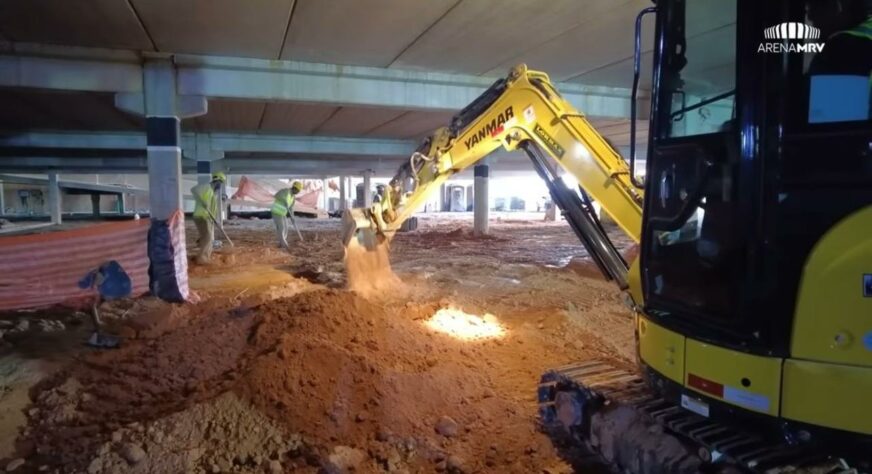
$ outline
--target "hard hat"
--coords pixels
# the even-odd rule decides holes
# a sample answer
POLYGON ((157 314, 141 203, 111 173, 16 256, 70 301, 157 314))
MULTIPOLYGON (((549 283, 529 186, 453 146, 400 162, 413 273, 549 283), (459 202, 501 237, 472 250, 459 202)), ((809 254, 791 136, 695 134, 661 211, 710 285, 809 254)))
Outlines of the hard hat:
POLYGON ((298 181, 294 181, 291 186, 292 191, 296 192, 294 193, 298 193, 303 189, 303 185, 302 182, 298 181))
POLYGON ((227 181, 226 176, 223 172, 216 172, 212 174, 212 181, 218 181, 222 183, 226 184, 227 181))

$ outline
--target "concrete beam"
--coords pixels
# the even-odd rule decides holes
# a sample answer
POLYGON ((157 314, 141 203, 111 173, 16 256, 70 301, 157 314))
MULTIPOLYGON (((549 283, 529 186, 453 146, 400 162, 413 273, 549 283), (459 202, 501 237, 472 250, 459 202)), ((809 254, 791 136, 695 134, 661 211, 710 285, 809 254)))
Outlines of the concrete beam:
MULTIPOLYGON (((331 155, 363 155, 408 157, 418 145, 414 141, 370 138, 358 138, 227 133, 184 133, 181 138, 183 153, 186 158, 208 161, 222 159, 227 152, 308 154, 331 155)), ((0 134, 0 147, 90 149, 141 150, 146 149, 146 134, 139 132, 82 132, 12 132, 0 134)))
POLYGON ((415 149, 417 145, 414 141, 370 138, 353 138, 306 136, 290 136, 276 135, 211 133, 211 149, 228 152, 275 153, 290 153, 336 155, 363 155, 408 157, 415 149))
MULTIPOLYGON (((364 106, 396 108, 406 110, 455 111, 463 108, 477 98, 497 78, 468 75, 411 71, 382 68, 240 58, 176 55, 175 62, 178 68, 179 93, 219 98, 319 103, 340 106, 364 106)), ((630 116, 630 90, 622 88, 585 86, 577 83, 558 83, 557 87, 563 96, 585 114, 593 117, 625 118, 630 116)))
POLYGON ((322 177, 326 175, 360 175, 367 169, 372 170, 380 175, 392 176, 405 160, 392 160, 384 159, 379 161, 363 162, 356 160, 332 160, 310 159, 270 159, 244 158, 234 159, 231 158, 224 160, 225 168, 235 174, 274 174, 291 175, 301 177, 322 177))
MULTIPOLYGON (((404 110, 443 111, 458 111, 474 100, 494 81, 494 77, 400 70, 394 69, 229 57, 219 57, 177 54, 171 57, 177 72, 176 92, 181 97, 192 97, 192 106, 203 104, 209 98, 241 99, 267 101, 286 101, 343 106, 384 107, 404 110)), ((139 110, 138 94, 143 93, 143 71, 141 54, 129 51, 11 44, 0 49, 0 86, 82 91, 118 92, 119 106, 139 110)), ((557 90, 587 116, 609 118, 628 118, 630 109, 630 91, 625 88, 589 86, 573 83, 557 83, 557 90)))
MULTIPOLYGON (((146 158, 128 157, 79 157, 25 156, 23 157, 10 157, 0 160, 0 172, 9 173, 36 173, 40 174, 50 172, 92 174, 115 173, 144 173, 147 168, 146 158)), ((192 161, 190 167, 191 171, 196 170, 192 161)))
MULTIPOLYGON (((142 195, 146 195, 147 191, 141 188, 117 186, 115 185, 89 183, 74 181, 58 180, 56 184, 60 189, 64 189, 82 191, 89 191, 107 194, 115 194, 120 193, 142 195)), ((32 177, 16 176, 5 174, 0 174, 0 182, 5 182, 36 185, 51 185, 51 179, 36 178, 32 177)))
POLYGON ((146 133, 135 132, 89 131, 65 132, 45 131, 47 132, 10 132, 0 133, 0 147, 18 147, 80 149, 146 150, 146 133))
POLYGON ((103 92, 139 92, 143 90, 141 60, 140 54, 134 51, 52 45, 28 43, 0 42, 0 86, 11 87, 24 87, 57 90, 103 92))
MULTIPOLYGON (((267 158, 246 157, 242 158, 229 158, 221 161, 225 172, 236 174, 290 174, 302 176, 349 175, 360 175, 365 169, 371 169, 381 174, 392 175, 405 160, 384 158, 376 160, 300 158, 267 158)), ((142 157, 64 157, 42 156, 11 157, 0 160, 0 173, 46 173, 50 172, 94 174, 117 173, 147 173, 147 160, 144 153, 142 157)), ((70 188, 89 188, 94 191, 116 193, 122 190, 131 194, 138 194, 144 190, 123 188, 106 185, 91 185, 61 182, 63 188, 67 183, 70 188)), ((198 174, 196 162, 191 160, 182 160, 183 174, 198 174)), ((32 178, 23 178, 0 175, 0 181, 23 182, 32 178)), ((45 180, 33 180, 31 184, 45 184, 45 180)))

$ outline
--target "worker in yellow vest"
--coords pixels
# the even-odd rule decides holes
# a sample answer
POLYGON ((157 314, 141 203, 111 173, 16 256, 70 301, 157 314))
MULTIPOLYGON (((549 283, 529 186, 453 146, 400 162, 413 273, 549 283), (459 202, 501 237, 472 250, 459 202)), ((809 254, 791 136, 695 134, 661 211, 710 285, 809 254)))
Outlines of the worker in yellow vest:
POLYGON ((193 218, 198 231, 198 241, 199 253, 195 260, 199 264, 208 264, 212 253, 214 237, 214 228, 220 215, 219 208, 222 187, 226 182, 226 175, 221 172, 216 172, 209 183, 204 183, 194 186, 191 190, 195 203, 193 218))
POLYGON ((289 250, 289 246, 287 241, 288 225, 289 218, 301 242, 303 240, 294 218, 293 207, 295 203, 295 196, 302 190, 303 186, 300 181, 294 181, 290 188, 285 188, 278 191, 274 196, 275 199, 271 209, 272 216, 275 224, 278 236, 279 244, 284 249, 289 250))

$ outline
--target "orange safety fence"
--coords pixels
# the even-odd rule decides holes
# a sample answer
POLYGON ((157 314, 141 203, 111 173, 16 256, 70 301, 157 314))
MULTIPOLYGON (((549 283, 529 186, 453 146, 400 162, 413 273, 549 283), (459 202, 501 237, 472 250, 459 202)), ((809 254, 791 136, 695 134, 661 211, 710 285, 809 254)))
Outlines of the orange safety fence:
POLYGON ((9 236, 0 237, 0 310, 9 310, 44 307, 60 304, 75 306, 89 304, 93 295, 93 289, 79 289, 77 283, 87 273, 109 260, 116 260, 130 276, 132 285, 132 296, 139 296, 148 291, 149 281, 148 273, 149 261, 147 254, 148 219, 92 225, 74 229, 36 234, 9 236))

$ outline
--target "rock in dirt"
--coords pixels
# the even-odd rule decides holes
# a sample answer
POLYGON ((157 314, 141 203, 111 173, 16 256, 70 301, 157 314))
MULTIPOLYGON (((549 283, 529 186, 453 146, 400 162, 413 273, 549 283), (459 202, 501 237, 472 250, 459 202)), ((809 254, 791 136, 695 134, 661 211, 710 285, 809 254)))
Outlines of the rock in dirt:
POLYGON ((17 469, 25 464, 25 460, 22 458, 18 458, 9 462, 6 466, 6 471, 9 472, 13 472, 17 470, 17 469))
POLYGON ((65 317, 66 324, 71 325, 80 325, 85 321, 89 319, 89 315, 81 311, 77 311, 65 317))
POLYGON ((132 465, 136 464, 140 462, 146 457, 146 453, 139 445, 131 443, 126 443, 120 447, 119 453, 128 463, 132 465))
POLYGON ((461 474, 467 472, 464 460, 456 455, 453 455, 448 457, 446 464, 447 468, 450 472, 461 474))
POLYGON ((346 446, 336 446, 328 457, 326 465, 324 467, 327 472, 333 474, 337 474, 346 473, 350 471, 355 470, 365 461, 366 455, 363 451, 346 446))
POLYGON ((15 325, 13 329, 13 332, 19 333, 26 332, 30 329, 30 323, 29 321, 25 319, 20 319, 15 325))
POLYGON ((390 440, 392 436, 392 435, 391 431, 386 428, 382 427, 377 431, 376 436, 376 440, 382 442, 386 442, 390 440))
POLYGON ((446 416, 442 416, 436 424, 435 427, 436 432, 443 436, 448 437, 453 437, 457 435, 459 428, 457 422, 450 417, 446 416))
POLYGON ((271 474, 281 474, 283 471, 282 465, 280 461, 276 460, 272 460, 269 464, 269 470, 271 474))
POLYGON ((65 325, 61 321, 53 320, 47 320, 43 319, 38 321, 37 324, 38 327, 41 332, 55 332, 62 331, 66 329, 65 325))

